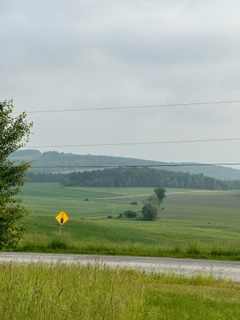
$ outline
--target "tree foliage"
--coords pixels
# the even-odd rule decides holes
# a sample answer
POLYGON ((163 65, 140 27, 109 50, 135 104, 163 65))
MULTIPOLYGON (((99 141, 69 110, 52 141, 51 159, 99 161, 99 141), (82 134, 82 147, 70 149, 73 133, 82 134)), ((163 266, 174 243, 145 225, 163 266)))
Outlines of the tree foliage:
POLYGON ((161 204, 166 196, 166 190, 163 188, 159 188, 161 187, 154 189, 154 192, 159 203, 159 205, 161 204))
POLYGON ((145 203, 142 209, 142 216, 144 220, 153 220, 157 219, 159 213, 161 208, 161 205, 163 201, 166 196, 166 190, 163 188, 159 187, 155 189, 154 190, 154 195, 148 198, 145 203))
POLYGON ((143 206, 142 211, 142 215, 144 220, 156 220, 158 215, 158 208, 153 204, 150 201, 148 202, 143 206))
POLYGON ((96 170, 92 171, 76 172, 65 174, 58 173, 54 174, 38 174, 32 173, 28 175, 32 182, 60 182, 66 186, 103 187, 157 187, 160 185, 165 187, 180 188, 187 188, 202 189, 217 190, 240 189, 240 181, 223 181, 208 177, 201 174, 193 175, 187 173, 166 171, 167 170, 160 170, 148 168, 112 168, 114 169, 96 170))
POLYGON ((123 216, 129 219, 132 219, 137 218, 137 213, 134 211, 130 210, 126 210, 123 214, 123 216))
POLYGON ((22 231, 23 231, 19 221, 24 215, 26 210, 21 204, 21 203, 16 197, 20 189, 24 182, 24 175, 29 166, 29 163, 20 163, 16 164, 12 161, 9 160, 9 155, 25 145, 28 140, 32 124, 28 122, 26 113, 22 113, 16 117, 14 114, 14 106, 12 101, 7 101, 3 102, 0 102, 0 175, 0 248, 15 245, 21 237, 22 231))

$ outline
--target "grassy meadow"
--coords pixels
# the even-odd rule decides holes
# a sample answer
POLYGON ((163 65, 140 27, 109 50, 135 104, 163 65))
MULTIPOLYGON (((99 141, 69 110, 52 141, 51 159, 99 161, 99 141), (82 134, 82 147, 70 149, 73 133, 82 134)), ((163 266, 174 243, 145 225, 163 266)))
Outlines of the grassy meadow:
POLYGON ((93 253, 133 255, 192 257, 235 259, 240 259, 240 191, 206 191, 170 189, 160 217, 157 221, 152 222, 121 219, 117 219, 118 215, 127 209, 140 211, 145 198, 152 194, 153 188, 90 188, 66 187, 53 183, 26 183, 21 198, 30 212, 23 222, 27 231, 17 250, 42 251, 65 251, 83 253, 93 253), (67 210, 71 216, 70 222, 64 226, 61 232, 55 220, 55 214, 60 210, 67 210), (137 205, 130 204, 137 201, 137 205), (112 215, 112 219, 107 218, 112 215))
POLYGON ((197 277, 189 279, 168 275, 148 275, 138 272, 118 269, 112 270, 101 267, 84 267, 60 265, 20 265, 0 265, 0 286, 1 290, 0 301, 0 310, 1 320, 26 320, 30 319, 41 320, 63 320, 73 320, 77 319, 86 320, 163 320, 186 319, 199 320, 205 319, 212 320, 234 320, 240 318, 240 285, 229 282, 215 280, 208 278, 197 277))

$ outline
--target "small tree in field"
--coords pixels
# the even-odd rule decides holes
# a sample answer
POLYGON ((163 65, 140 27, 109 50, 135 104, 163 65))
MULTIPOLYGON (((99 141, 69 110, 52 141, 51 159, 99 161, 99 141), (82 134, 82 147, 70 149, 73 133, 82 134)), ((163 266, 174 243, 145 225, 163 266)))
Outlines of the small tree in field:
POLYGON ((154 189, 154 192, 156 196, 159 206, 161 206, 162 203, 166 196, 166 190, 163 188, 158 188, 154 189))
POLYGON ((150 202, 149 202, 145 204, 142 209, 142 216, 144 220, 148 220, 152 221, 157 219, 158 214, 158 210, 156 206, 155 206, 150 202))
POLYGON ((22 147, 28 140, 32 124, 27 122, 26 113, 23 113, 17 116, 14 116, 14 106, 12 101, 6 101, 4 102, 0 102, 0 248, 16 245, 19 240, 20 240, 23 230, 19 223, 19 219, 23 217, 26 211, 16 196, 24 182, 24 175, 30 164, 25 163, 13 164, 15 163, 9 160, 9 156, 15 151, 22 147))
POLYGON ((148 198, 142 209, 142 216, 144 220, 156 220, 160 211, 161 205, 163 201, 166 196, 166 190, 162 188, 156 188, 154 191, 154 195, 148 198))

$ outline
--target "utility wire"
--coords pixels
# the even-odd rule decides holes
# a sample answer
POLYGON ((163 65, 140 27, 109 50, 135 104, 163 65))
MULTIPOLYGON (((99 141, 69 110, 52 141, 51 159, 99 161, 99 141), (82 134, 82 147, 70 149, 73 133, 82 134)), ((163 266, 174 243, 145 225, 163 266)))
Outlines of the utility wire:
POLYGON ((240 137, 231 137, 227 138, 215 138, 197 139, 169 140, 147 141, 126 142, 112 143, 100 143, 78 144, 74 144, 70 145, 66 144, 52 145, 30 145, 24 149, 34 148, 57 148, 86 147, 113 146, 125 146, 146 145, 167 144, 187 144, 204 143, 208 143, 229 142, 238 142, 240 141, 240 137))
POLYGON ((93 107, 87 108, 89 107, 79 107, 75 108, 69 107, 71 108, 54 109, 48 108, 50 109, 42 109, 32 110, 30 109, 26 111, 28 114, 51 113, 56 113, 77 112, 81 112, 104 111, 123 111, 130 110, 153 109, 164 109, 168 108, 189 107, 194 107, 208 105, 212 105, 235 104, 240 104, 240 99, 236 99, 238 100, 226 100, 204 101, 200 101, 185 103, 175 103, 147 105, 124 106, 108 107, 107 106, 93 107))
POLYGON ((110 169, 119 168, 149 168, 170 167, 202 167, 223 166, 240 166, 240 162, 215 162, 211 163, 172 163, 166 164, 168 163, 158 164, 152 164, 148 165, 146 164, 140 165, 142 164, 126 165, 120 165, 71 165, 67 165, 37 166, 31 166, 32 169, 51 169, 58 168, 71 169, 75 168, 75 169, 79 168, 91 169, 89 168, 101 169, 105 169, 112 168, 110 169))
MULTIPOLYGON (((168 167, 183 167, 181 168, 190 167, 203 167, 224 166, 229 166, 231 167, 236 166, 240 166, 240 162, 234 162, 228 163, 230 162, 225 162, 221 163, 217 162, 215 163, 204 163, 194 164, 186 163, 182 164, 178 163, 174 164, 166 164, 146 165, 95 165, 67 165, 37 166, 32 166, 29 168, 34 169, 55 169, 59 168, 64 169, 111 169, 130 168, 150 168, 155 169, 153 168, 168 167)), ((0 168, 5 168, 1 166, 0 166, 0 168)))

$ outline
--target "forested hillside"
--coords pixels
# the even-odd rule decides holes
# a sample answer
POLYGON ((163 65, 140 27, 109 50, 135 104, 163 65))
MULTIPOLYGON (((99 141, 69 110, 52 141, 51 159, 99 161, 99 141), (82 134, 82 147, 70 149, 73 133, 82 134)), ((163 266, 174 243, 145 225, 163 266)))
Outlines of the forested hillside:
POLYGON ((138 165, 136 166, 145 165, 156 166, 156 169, 178 172, 182 172, 194 174, 202 174, 216 179, 227 180, 240 180, 240 170, 227 167, 211 165, 209 166, 204 166, 200 164, 195 164, 192 166, 181 164, 183 165, 175 167, 167 165, 171 163, 123 157, 119 157, 96 155, 84 155, 51 151, 42 153, 37 150, 22 150, 15 153, 10 158, 15 161, 21 161, 26 160, 31 162, 32 166, 31 172, 36 173, 64 173, 84 171, 89 170, 89 166, 93 166, 97 169, 106 166, 111 167, 131 165, 138 165), (163 164, 163 167, 157 167, 163 164))
POLYGON ((28 178, 34 182, 59 182, 67 186, 98 187, 155 187, 159 186, 177 188, 192 188, 199 189, 220 190, 234 189, 240 187, 240 182, 228 181, 223 181, 208 177, 201 174, 197 175, 193 175, 186 173, 180 173, 163 170, 159 170, 147 168, 117 168, 115 169, 110 169, 90 171, 69 173, 70 174, 30 174, 28 178))

